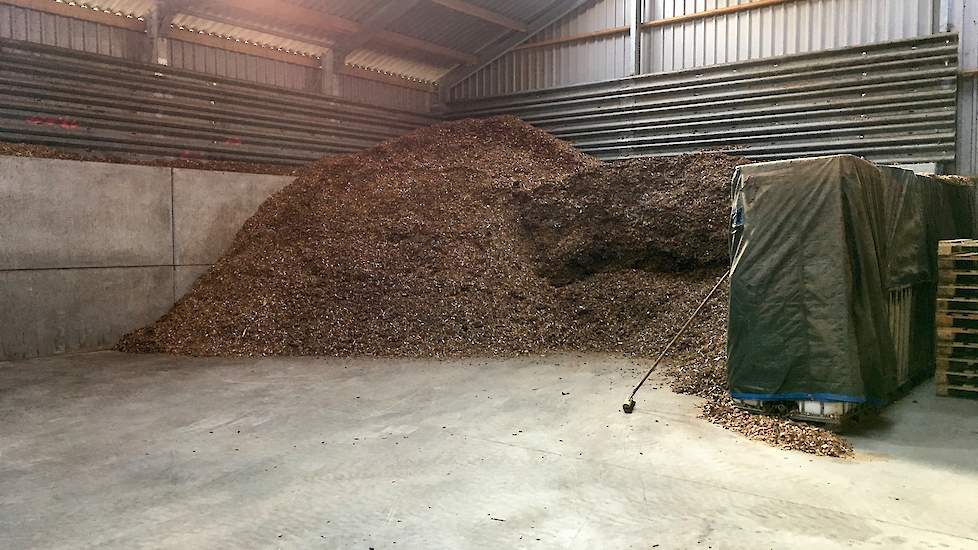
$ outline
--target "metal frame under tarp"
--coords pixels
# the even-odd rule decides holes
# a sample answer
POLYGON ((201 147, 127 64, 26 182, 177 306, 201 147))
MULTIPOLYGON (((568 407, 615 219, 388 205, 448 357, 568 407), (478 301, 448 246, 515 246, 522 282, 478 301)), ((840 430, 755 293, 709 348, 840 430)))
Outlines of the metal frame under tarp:
POLYGON ((759 401, 827 401, 881 405, 891 400, 900 387, 933 373, 934 312, 937 272, 937 240, 976 236, 976 182, 962 178, 919 175, 898 168, 878 166, 850 154, 740 166, 732 180, 731 249, 732 262, 728 348, 729 390, 735 399, 759 401), (898 308, 908 324, 893 322, 893 295, 906 295, 909 288, 913 297, 912 306, 898 308))

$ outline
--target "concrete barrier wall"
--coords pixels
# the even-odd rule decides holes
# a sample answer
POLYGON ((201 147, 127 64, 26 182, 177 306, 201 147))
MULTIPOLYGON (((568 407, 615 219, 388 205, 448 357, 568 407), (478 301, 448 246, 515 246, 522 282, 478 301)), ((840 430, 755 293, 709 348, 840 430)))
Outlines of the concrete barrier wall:
POLYGON ((111 347, 123 333, 153 321, 170 308, 226 249, 240 226, 268 196, 291 182, 291 177, 218 172, 44 159, 0 157, 0 361, 111 347))

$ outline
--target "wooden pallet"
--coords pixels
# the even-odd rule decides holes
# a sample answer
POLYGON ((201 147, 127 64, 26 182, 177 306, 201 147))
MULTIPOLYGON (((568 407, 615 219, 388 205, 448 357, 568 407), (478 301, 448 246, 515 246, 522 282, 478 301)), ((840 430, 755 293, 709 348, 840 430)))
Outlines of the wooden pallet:
POLYGON ((938 282, 936 306, 936 358, 935 380, 938 395, 978 397, 978 240, 960 239, 948 241, 941 241, 938 246, 938 282))
POLYGON ((939 284, 937 288, 937 296, 940 298, 955 298, 959 297, 968 298, 978 298, 978 282, 965 282, 957 284, 939 284))
POLYGON ((974 298, 954 296, 952 297, 937 297, 937 312, 954 314, 957 313, 978 313, 978 297, 974 298))
POLYGON ((978 253, 975 254, 961 255, 942 257, 938 257, 938 264, 939 272, 952 274, 963 277, 978 275, 978 253))
POLYGON ((961 285, 974 285, 978 286, 978 270, 939 270, 938 275, 938 280, 939 286, 951 286, 953 287, 961 285))
POLYGON ((936 358, 935 371, 935 384, 938 395, 945 396, 978 397, 978 357, 957 357, 940 355, 936 358))
POLYGON ((978 369, 974 370, 958 371, 943 371, 938 369, 935 374, 935 383, 938 395, 945 396, 962 394, 969 396, 978 398, 978 369))
POLYGON ((955 239, 953 240, 949 240, 939 241, 938 246, 938 256, 945 256, 964 253, 978 252, 978 240, 972 239, 955 239))
POLYGON ((960 328, 974 328, 978 329, 978 311, 974 310, 948 309, 941 307, 942 303, 938 301, 935 317, 935 324, 937 327, 960 328))

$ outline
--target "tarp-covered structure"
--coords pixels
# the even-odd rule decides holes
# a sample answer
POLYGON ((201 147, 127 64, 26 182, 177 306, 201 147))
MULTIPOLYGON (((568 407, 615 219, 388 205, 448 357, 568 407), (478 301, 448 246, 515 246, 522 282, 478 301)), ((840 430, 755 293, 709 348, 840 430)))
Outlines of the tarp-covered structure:
POLYGON ((804 400, 881 404, 889 401, 900 385, 933 373, 934 309, 937 275, 937 240, 976 236, 975 181, 950 177, 922 176, 899 168, 877 166, 854 156, 842 155, 739 166, 732 182, 732 262, 728 348, 729 387, 733 398, 759 401, 804 400))

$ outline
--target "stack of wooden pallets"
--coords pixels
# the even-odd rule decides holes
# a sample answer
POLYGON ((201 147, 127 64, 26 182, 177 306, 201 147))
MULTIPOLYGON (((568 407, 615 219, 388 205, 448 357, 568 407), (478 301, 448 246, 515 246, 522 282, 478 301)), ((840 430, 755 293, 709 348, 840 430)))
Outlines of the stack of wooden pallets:
POLYGON ((935 378, 938 396, 968 396, 978 398, 978 240, 959 239, 939 242, 938 251, 939 274, 936 309, 937 343, 936 371, 935 378))

